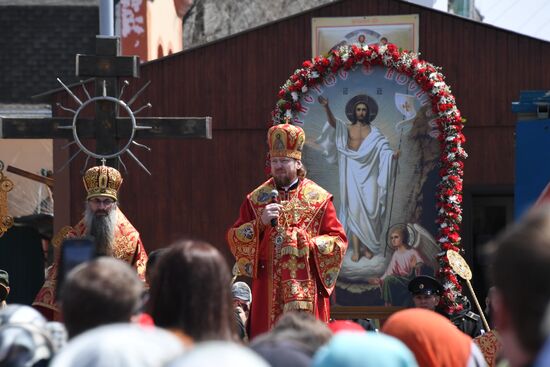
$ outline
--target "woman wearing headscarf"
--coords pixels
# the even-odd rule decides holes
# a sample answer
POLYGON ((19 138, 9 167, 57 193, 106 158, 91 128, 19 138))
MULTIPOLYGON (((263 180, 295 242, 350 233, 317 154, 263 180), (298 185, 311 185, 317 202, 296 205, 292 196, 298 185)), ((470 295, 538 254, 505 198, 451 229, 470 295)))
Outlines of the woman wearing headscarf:
POLYGON ((368 332, 360 333, 343 331, 335 335, 328 344, 320 349, 315 355, 312 367, 417 367, 418 365, 412 352, 401 342, 395 338, 375 332, 368 332))
POLYGON ((382 332, 399 339, 413 352, 419 365, 423 367, 485 367, 486 364, 480 350, 473 342, 471 337, 462 332, 447 319, 433 311, 417 308, 400 311, 392 315, 383 325, 382 332))

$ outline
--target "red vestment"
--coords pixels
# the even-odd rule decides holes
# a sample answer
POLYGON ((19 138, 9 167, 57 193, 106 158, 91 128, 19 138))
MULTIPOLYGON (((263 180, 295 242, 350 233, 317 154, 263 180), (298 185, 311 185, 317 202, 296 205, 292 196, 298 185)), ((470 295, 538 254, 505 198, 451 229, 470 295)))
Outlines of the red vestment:
MULTIPOLYGON (((115 243, 113 247, 113 257, 126 262, 136 269, 138 275, 143 281, 145 278, 145 271, 148 258, 138 232, 120 210, 117 207, 117 223, 115 231, 115 243)), ((57 254, 53 264, 48 268, 45 283, 38 293, 32 305, 39 310, 50 320, 59 320, 59 308, 55 301, 59 254, 57 254)), ((86 227, 83 218, 75 227, 71 229, 65 237, 82 237, 87 235, 86 227)))
POLYGON ((266 205, 272 202, 270 194, 275 188, 274 180, 270 179, 250 193, 241 206, 239 218, 227 233, 228 244, 236 260, 234 274, 253 277, 252 288, 253 299, 250 316, 250 332, 251 338, 269 330, 283 312, 291 310, 309 311, 322 321, 328 322, 330 316, 329 297, 334 288, 347 245, 345 232, 337 217, 332 201, 332 195, 310 180, 302 178, 297 186, 286 193, 280 190, 279 195, 283 208, 276 227, 264 226, 260 218, 266 205))

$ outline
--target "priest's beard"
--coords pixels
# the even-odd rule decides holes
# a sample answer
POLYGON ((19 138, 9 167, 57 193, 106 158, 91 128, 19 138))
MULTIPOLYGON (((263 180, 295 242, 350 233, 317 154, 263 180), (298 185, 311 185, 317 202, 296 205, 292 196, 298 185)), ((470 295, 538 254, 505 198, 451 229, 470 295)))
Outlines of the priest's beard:
POLYGON ((275 182, 277 187, 280 188, 287 187, 291 184, 290 177, 288 176, 280 176, 278 177, 274 177, 275 182))
POLYGON ((87 204, 86 208, 85 215, 85 222, 87 230, 87 235, 95 237, 97 254, 101 256, 107 255, 108 256, 112 256, 114 244, 116 224, 117 224, 117 217, 116 202, 107 210, 99 210, 94 213, 87 204))
MULTIPOLYGON (((290 168, 286 167, 282 167, 275 169, 272 173, 272 175, 274 179, 277 186, 277 187, 281 188, 290 186, 295 180, 297 177, 297 173, 290 168)), ((296 170, 296 168, 293 169, 296 170)))

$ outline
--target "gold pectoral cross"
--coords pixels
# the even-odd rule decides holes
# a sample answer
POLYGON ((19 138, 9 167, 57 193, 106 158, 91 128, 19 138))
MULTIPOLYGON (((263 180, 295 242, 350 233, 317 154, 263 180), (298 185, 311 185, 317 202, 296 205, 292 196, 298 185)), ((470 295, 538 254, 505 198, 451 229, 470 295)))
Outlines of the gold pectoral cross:
POLYGON ((282 265, 283 269, 288 269, 290 272, 291 278, 296 278, 296 271, 299 269, 304 269, 305 265, 302 263, 298 263, 298 262, 296 258, 297 257, 291 256, 290 260, 282 265))
POLYGON ((284 217, 287 224, 296 224, 300 219, 302 212, 308 208, 302 205, 301 206, 301 201, 294 198, 289 201, 285 201, 281 202, 282 206, 282 212, 284 217))

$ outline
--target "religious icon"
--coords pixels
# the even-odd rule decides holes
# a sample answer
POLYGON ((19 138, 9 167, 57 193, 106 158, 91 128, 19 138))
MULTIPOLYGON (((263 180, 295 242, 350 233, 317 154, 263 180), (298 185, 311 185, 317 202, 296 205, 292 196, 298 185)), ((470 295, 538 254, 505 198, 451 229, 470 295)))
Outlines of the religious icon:
POLYGON ((417 14, 409 15, 376 16, 368 17, 347 17, 313 18, 312 23, 312 56, 324 55, 330 50, 335 50, 342 46, 356 44, 354 45, 362 46, 374 44, 385 45, 391 42, 399 47, 416 52, 418 52, 418 39, 419 19, 417 14))
POLYGON ((435 259, 438 249, 435 239, 435 190, 438 177, 435 169, 439 156, 437 133, 431 112, 431 102, 415 81, 407 76, 380 66, 360 67, 347 71, 340 71, 321 86, 315 87, 302 97, 306 110, 296 116, 306 132, 303 161, 308 169, 310 177, 333 194, 338 216, 348 234, 349 246, 336 285, 335 304, 359 306, 407 306, 410 300, 405 286, 409 278, 417 274, 433 275, 437 267, 435 259), (377 90, 384 90, 384 94, 378 94, 377 90), (391 237, 399 237, 400 241, 391 237))

